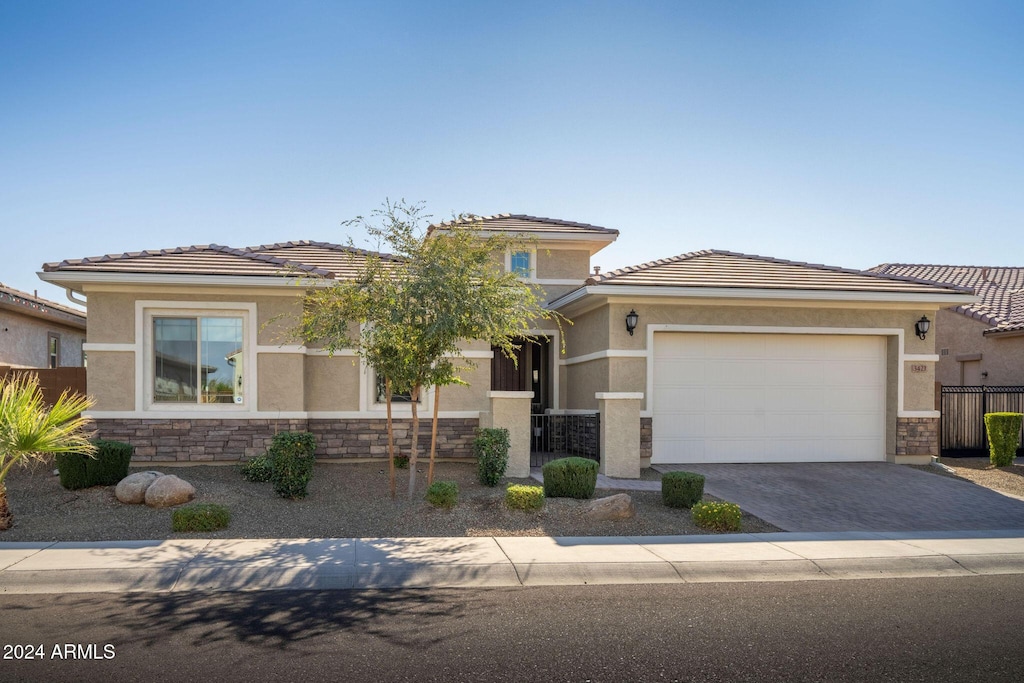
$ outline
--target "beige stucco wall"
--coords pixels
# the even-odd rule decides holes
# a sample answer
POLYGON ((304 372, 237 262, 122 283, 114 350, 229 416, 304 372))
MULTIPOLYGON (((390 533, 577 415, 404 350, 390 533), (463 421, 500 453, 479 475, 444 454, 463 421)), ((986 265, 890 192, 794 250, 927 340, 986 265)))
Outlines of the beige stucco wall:
POLYGON ((360 368, 358 358, 351 356, 306 356, 304 366, 305 409, 309 411, 355 411, 359 410, 360 368))
POLYGON ((580 283, 588 277, 590 265, 590 256, 588 251, 584 250, 550 249, 538 247, 536 253, 537 257, 536 272, 536 279, 578 279, 580 283))
POLYGON ((935 363, 923 363, 915 361, 907 361, 904 365, 904 411, 926 411, 935 410, 935 363), (924 372, 913 372, 912 366, 923 368, 924 372))
POLYGON ((477 364, 476 368, 470 368, 460 373, 461 378, 469 385, 454 385, 442 387, 440 392, 441 400, 439 408, 442 411, 461 411, 486 410, 488 405, 487 393, 490 389, 490 363, 487 359, 479 360, 474 359, 477 364))
POLYGON ((304 354, 270 353, 259 353, 257 357, 258 392, 257 409, 263 411, 304 411, 305 394, 304 389, 304 354))
POLYGON ((83 365, 82 347, 86 334, 84 330, 64 325, 56 320, 46 320, 0 308, 0 365, 23 368, 49 368, 49 336, 52 332, 60 337, 59 367, 79 367, 83 365))
POLYGON ((983 335, 984 330, 989 329, 990 325, 944 308, 938 312, 933 328, 938 352, 947 348, 948 354, 940 357, 936 373, 936 380, 946 386, 955 386, 961 384, 961 365, 956 359, 958 355, 981 353, 980 370, 989 372, 984 382, 989 385, 1000 386, 1024 385, 1024 336, 1001 337, 983 335))
MULTIPOLYGON (((298 295, 294 298, 278 297, 253 298, 257 304, 258 344, 275 346, 301 344, 301 338, 294 333, 301 319, 302 307, 302 299, 298 295)), ((302 291, 296 288, 297 295, 302 291)))
POLYGON ((131 352, 92 351, 88 353, 87 391, 95 400, 94 411, 116 411, 135 410, 135 354, 131 352))
POLYGON ((135 330, 134 305, 135 299, 144 298, 132 293, 97 292, 88 294, 88 343, 133 343, 135 330))
POLYGON ((563 325, 565 337, 565 357, 570 358, 584 355, 608 349, 610 339, 608 317, 608 307, 604 306, 599 308, 582 313, 569 316, 572 325, 563 325))

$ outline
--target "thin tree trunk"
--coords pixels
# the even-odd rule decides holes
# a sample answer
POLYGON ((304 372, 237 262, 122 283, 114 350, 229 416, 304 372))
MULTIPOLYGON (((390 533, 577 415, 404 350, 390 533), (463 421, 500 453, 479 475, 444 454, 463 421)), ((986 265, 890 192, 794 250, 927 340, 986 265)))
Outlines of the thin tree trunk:
POLYGON ((411 447, 409 462, 409 474, 408 497, 410 501, 414 497, 416 478, 416 470, 418 446, 418 428, 419 424, 417 406, 420 393, 420 386, 415 386, 410 396, 411 400, 412 424, 411 447))
POLYGON ((396 498, 396 476, 395 459, 394 436, 392 416, 392 401, 391 382, 390 378, 385 378, 386 394, 387 425, 388 445, 389 473, 389 487, 390 495, 393 500, 396 498))
POLYGON ((2 482, 0 482, 0 532, 11 528, 13 521, 13 516, 10 511, 7 498, 6 485, 2 482))
POLYGON ((429 487, 433 482, 437 438, 438 418, 440 391, 440 386, 438 383, 435 387, 435 392, 433 410, 431 440, 431 446, 427 482, 429 487))

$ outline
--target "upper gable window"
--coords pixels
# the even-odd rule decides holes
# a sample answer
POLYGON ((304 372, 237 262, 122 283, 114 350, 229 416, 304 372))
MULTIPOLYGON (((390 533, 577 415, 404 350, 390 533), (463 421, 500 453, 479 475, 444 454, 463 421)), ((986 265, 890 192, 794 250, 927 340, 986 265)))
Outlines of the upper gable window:
POLYGON ((510 271, 521 277, 528 278, 532 275, 531 260, 531 253, 528 251, 516 251, 511 254, 510 261, 510 271))

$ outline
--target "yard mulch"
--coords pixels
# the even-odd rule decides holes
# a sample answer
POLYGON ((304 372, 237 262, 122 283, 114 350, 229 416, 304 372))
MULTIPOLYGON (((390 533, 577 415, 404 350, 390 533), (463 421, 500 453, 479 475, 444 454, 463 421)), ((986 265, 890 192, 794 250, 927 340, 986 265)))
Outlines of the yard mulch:
MULTIPOLYGON (((940 459, 942 464, 954 470, 955 475, 947 475, 966 480, 987 488, 1024 499, 1024 463, 997 468, 991 464, 989 458, 947 458, 940 459)), ((943 473, 940 469, 930 466, 922 466, 918 468, 937 473, 943 473)), ((1018 457, 1018 461, 1024 460, 1018 457)))
MULTIPOLYGON (((408 470, 398 470, 398 499, 389 498, 387 469, 376 463, 317 463, 305 500, 285 500, 275 495, 272 485, 244 481, 237 466, 160 467, 155 465, 131 470, 154 469, 181 477, 196 487, 196 502, 222 503, 233 516, 228 529, 200 535, 215 538, 425 537, 454 536, 625 536, 702 534, 713 533, 695 526, 687 509, 669 509, 662 504, 660 492, 630 492, 638 513, 633 519, 620 521, 591 521, 583 515, 587 500, 549 499, 541 511, 529 512, 506 509, 503 494, 507 483, 537 485, 534 480, 506 479, 493 489, 477 482, 475 465, 464 463, 437 463, 434 480, 450 480, 459 483, 459 504, 452 510, 435 509, 425 502, 425 466, 420 469, 414 500, 406 499, 408 470)), ((14 528, 0 534, 0 542, 142 540, 195 537, 191 534, 171 532, 171 509, 152 509, 142 505, 124 505, 116 500, 113 486, 69 491, 62 488, 51 466, 12 471, 7 480, 8 495, 14 518, 14 528)), ((776 527, 744 512, 741 530, 754 533, 780 531, 776 527)), ((598 488, 595 498, 616 493, 598 488)), ((657 473, 647 471, 645 478, 656 477, 657 473)))

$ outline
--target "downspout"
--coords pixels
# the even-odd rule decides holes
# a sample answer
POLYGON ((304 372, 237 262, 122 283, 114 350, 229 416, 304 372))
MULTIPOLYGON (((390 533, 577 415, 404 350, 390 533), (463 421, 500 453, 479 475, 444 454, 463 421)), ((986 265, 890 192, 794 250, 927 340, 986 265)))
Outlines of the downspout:
POLYGON ((66 297, 71 302, 81 306, 87 308, 87 300, 75 298, 73 290, 69 287, 65 287, 66 297))

